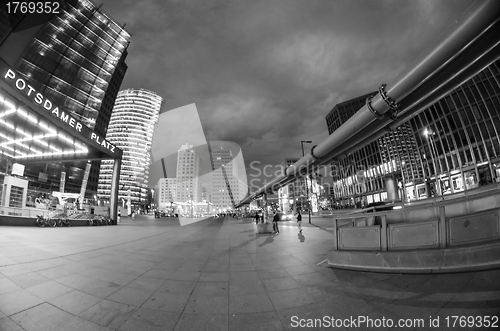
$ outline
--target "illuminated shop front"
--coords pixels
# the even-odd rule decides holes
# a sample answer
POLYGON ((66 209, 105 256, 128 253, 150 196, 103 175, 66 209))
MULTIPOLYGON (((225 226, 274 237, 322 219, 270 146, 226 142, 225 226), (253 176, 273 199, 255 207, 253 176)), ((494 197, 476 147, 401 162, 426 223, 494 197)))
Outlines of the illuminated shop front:
MULTIPOLYGON (((444 195, 455 194, 495 183, 500 182, 500 60, 497 60, 479 73, 425 109, 411 117, 408 121, 377 140, 335 160, 331 166, 334 176, 334 194, 338 203, 347 206, 355 206, 360 196, 368 203, 387 202, 398 200, 408 202, 444 195), (365 180, 366 194, 360 195, 356 190, 359 185, 355 173, 363 170, 365 180), (398 189, 394 191, 394 182, 398 189)), ((330 134, 358 110, 366 100, 367 95, 336 105, 326 118, 330 134)))
MULTIPOLYGON (((28 183, 35 184, 40 178, 27 177, 24 173, 23 165, 58 162, 84 161, 108 159, 114 159, 115 171, 114 185, 117 193, 118 180, 122 151, 83 124, 74 116, 61 110, 55 102, 38 91, 26 80, 0 59, 0 158, 3 176, 1 205, 2 211, 0 215, 23 215, 22 210, 26 208, 37 208, 34 202, 38 196, 28 196, 28 183), (4 208, 18 208, 16 210, 4 208)), ((61 180, 59 186, 52 189, 64 193, 65 173, 61 171, 60 176, 61 180)), ((116 192, 110 206, 111 217, 115 220, 116 210, 116 192)))

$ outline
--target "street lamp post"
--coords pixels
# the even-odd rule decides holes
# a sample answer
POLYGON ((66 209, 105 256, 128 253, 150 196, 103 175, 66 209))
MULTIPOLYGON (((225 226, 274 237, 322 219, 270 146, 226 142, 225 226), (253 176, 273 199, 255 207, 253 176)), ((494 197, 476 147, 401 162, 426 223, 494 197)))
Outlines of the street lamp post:
POLYGON ((402 187, 403 191, 402 196, 402 200, 403 204, 405 203, 406 199, 406 186, 404 172, 405 161, 401 161, 400 163, 401 167, 402 181, 402 187))
POLYGON ((441 170, 440 171, 441 168, 439 164, 439 171, 437 165, 440 163, 438 158, 437 151, 435 148, 435 144, 432 143, 434 143, 433 136, 435 134, 432 130, 425 128, 423 132, 424 136, 429 140, 429 144, 431 153, 431 157, 433 158, 434 162, 433 162, 435 169, 436 194, 441 195, 441 183, 439 177, 441 170))
MULTIPOLYGON (((308 205, 308 220, 310 225, 311 223, 311 213, 312 201, 310 201, 309 190, 307 182, 307 177, 306 179, 306 190, 308 205)), ((303 157, 305 156, 303 143, 311 144, 313 142, 309 140, 307 141, 301 141, 301 145, 303 157)), ((312 179, 311 181, 311 187, 312 185, 312 179)), ((312 191, 312 186, 311 189, 312 191)))

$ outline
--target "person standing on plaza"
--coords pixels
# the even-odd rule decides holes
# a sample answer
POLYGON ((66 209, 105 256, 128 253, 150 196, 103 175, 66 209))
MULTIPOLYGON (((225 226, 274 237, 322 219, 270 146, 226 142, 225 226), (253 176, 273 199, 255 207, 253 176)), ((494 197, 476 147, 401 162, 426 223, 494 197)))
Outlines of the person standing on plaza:
POLYGON ((278 225, 279 217, 279 213, 276 211, 273 218, 273 233, 279 234, 279 229, 278 225))
POLYGON ((300 212, 300 210, 298 210, 297 217, 297 222, 299 230, 299 233, 303 232, 302 231, 301 222, 302 224, 302 216, 300 212))

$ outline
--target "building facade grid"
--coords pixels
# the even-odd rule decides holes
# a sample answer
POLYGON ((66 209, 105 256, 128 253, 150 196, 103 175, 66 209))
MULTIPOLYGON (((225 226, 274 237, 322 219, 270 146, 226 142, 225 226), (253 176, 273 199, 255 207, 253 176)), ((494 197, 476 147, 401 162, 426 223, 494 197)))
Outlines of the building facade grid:
MULTIPOLYGON (((61 13, 54 16, 27 36, 13 33, 9 26, 4 7, 0 6, 0 25, 2 26, 0 38, 3 47, 8 47, 14 43, 20 50, 11 48, 7 54, 17 72, 37 90, 57 104, 60 110, 70 114, 102 137, 105 137, 115 99, 127 69, 125 60, 131 35, 96 4, 87 0, 67 0, 62 7, 61 13)), ((26 167, 25 174, 39 190, 51 191, 60 185, 61 172, 66 172, 65 191, 79 193, 82 185, 87 162, 83 162, 72 162, 30 165, 26 167)), ((87 197, 93 197, 97 192, 100 161, 92 161, 88 179, 87 197)), ((28 15, 17 19, 31 19, 28 15)))
MULTIPOLYGON (((430 106, 414 116, 394 131, 340 159, 336 160, 332 165, 334 175, 333 193, 336 206, 353 206, 362 202, 367 203, 388 201, 386 178, 392 176, 398 185, 400 199, 407 201, 422 199, 438 195, 445 195, 468 190, 500 181, 500 61, 498 60, 430 106)), ((333 109, 326 118, 330 134, 343 123, 342 116, 333 116, 333 109)), ((358 98, 360 103, 366 99, 366 95, 358 98)))

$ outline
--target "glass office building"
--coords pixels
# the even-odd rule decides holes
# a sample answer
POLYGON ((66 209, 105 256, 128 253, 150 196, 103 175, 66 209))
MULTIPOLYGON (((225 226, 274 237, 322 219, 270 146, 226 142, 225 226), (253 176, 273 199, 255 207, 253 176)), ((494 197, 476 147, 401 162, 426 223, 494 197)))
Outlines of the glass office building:
MULTIPOLYGON (((118 147, 123 150, 122 163, 120 177, 120 184, 118 196, 120 201, 131 199, 131 204, 145 204, 149 177, 150 154, 152 145, 154 128, 164 104, 164 99, 154 92, 143 89, 128 89, 119 92, 115 104, 109 125, 106 138, 118 147)), ((103 160, 99 176, 98 197, 104 200, 109 200, 111 189, 111 184, 113 169, 112 161, 103 160)))
MULTIPOLYGON (((468 190, 500 181, 500 61, 498 60, 478 74, 429 107, 419 113, 394 131, 348 155, 335 161, 332 166, 334 176, 333 193, 337 206, 351 206, 375 202, 388 201, 387 186, 387 179, 391 178, 399 189, 399 199, 406 201, 418 200, 438 195, 445 195, 468 190)), ((327 119, 330 134, 363 106, 369 94, 338 105, 328 114, 327 119), (346 114, 343 119, 338 113, 342 111, 346 114)))

